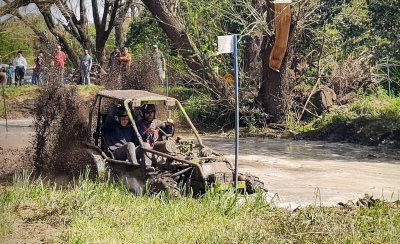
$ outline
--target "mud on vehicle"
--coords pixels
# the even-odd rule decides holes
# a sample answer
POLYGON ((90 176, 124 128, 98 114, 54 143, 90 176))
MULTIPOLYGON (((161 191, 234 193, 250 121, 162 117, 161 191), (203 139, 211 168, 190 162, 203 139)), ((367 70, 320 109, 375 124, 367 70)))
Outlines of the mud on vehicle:
MULTIPOLYGON (((216 187, 222 190, 234 185, 235 171, 232 163, 221 154, 210 148, 205 146, 196 129, 179 101, 173 98, 141 90, 105 90, 98 93, 89 113, 89 137, 85 143, 85 147, 95 161, 98 172, 109 172, 113 180, 117 181, 122 180, 130 190, 137 193, 147 191, 157 194, 162 191, 168 191, 174 195, 185 192, 196 194, 201 194, 211 187, 216 187), (135 165, 128 162, 114 159, 112 152, 105 145, 104 125, 110 106, 117 103, 122 104, 129 118, 129 123, 140 145, 135 145, 140 148, 142 157, 138 159, 139 164, 135 165), (146 147, 138 131, 135 121, 140 118, 140 107, 145 103, 151 103, 156 105, 158 118, 170 118, 172 109, 181 113, 190 127, 190 134, 184 136, 176 136, 172 134, 163 134, 160 129, 161 141, 157 141, 152 147, 146 147), (150 157, 155 170, 151 173, 145 166, 145 157, 150 157), (164 117, 159 115, 164 113, 164 117)), ((238 179, 236 188, 242 192, 253 193, 259 188, 266 191, 264 184, 255 175, 238 173, 238 179)))

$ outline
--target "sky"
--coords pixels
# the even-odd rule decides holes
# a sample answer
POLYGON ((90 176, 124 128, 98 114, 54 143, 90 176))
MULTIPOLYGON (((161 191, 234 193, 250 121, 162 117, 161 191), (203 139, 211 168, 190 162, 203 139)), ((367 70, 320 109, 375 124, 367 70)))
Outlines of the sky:
MULTIPOLYGON (((19 10, 20 14, 24 16, 27 15, 40 15, 40 13, 36 5, 37 4, 32 3, 24 7, 19 8, 19 10)), ((53 13, 54 18, 60 21, 65 21, 57 7, 54 4, 51 8, 51 12, 53 13)), ((77 16, 78 20, 79 18, 78 12, 79 8, 79 0, 68 0, 68 2, 69 6, 73 6, 72 8, 77 16)), ((87 12, 89 23, 93 23, 92 10, 92 8, 91 1, 87 0, 86 3, 87 12)), ((6 20, 11 17, 9 15, 5 15, 0 17, 0 23, 6 20)), ((4 6, 6 3, 2 0, 0 0, 0 7, 4 6)), ((100 13, 102 10, 100 7, 99 9, 100 13)))

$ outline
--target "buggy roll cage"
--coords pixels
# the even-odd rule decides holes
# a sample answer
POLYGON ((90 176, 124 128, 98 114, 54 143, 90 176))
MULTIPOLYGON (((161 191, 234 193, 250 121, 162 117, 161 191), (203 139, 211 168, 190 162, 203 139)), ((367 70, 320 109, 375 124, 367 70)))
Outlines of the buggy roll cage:
MULTIPOLYGON (((101 91, 97 94, 89 112, 89 131, 88 135, 87 142, 90 142, 92 134, 93 113, 97 103, 98 103, 97 118, 97 123, 96 132, 99 132, 102 125, 101 116, 101 103, 103 98, 107 98, 123 102, 124 106, 131 124, 141 146, 143 146, 143 141, 138 132, 129 104, 131 104, 133 108, 139 108, 143 103, 160 102, 164 102, 164 106, 173 106, 177 105, 180 111, 184 116, 186 120, 190 126, 201 148, 205 147, 199 135, 197 130, 194 126, 192 122, 179 101, 174 98, 169 97, 145 91, 139 90, 104 90, 106 91, 101 91)), ((98 141, 96 139, 95 144, 98 145, 98 141)))
MULTIPOLYGON (((108 157, 99 145, 99 141, 103 120, 103 115, 101 110, 102 106, 101 106, 103 98, 106 98, 114 100, 118 100, 118 102, 122 102, 127 113, 131 125, 135 135, 139 141, 141 149, 145 152, 147 152, 184 163, 191 166, 195 167, 203 181, 205 180, 205 175, 201 166, 197 162, 193 162, 182 158, 155 150, 151 147, 145 147, 143 140, 139 133, 129 105, 133 108, 139 108, 144 103, 154 102, 157 103, 163 102, 165 106, 177 106, 180 111, 184 116, 187 122, 190 126, 198 142, 200 149, 206 148, 201 139, 198 132, 180 102, 174 98, 169 97, 141 90, 103 90, 97 94, 89 112, 88 136, 85 144, 91 148, 97 150, 107 162, 120 163, 125 163, 108 157), (95 112, 96 104, 97 106, 97 116, 96 131, 92 134, 93 113, 95 112), (95 140, 95 146, 91 144, 92 136, 95 140)), ((216 156, 221 156, 223 155, 211 149, 212 153, 216 156)), ((228 161, 230 165, 232 164, 228 161)))

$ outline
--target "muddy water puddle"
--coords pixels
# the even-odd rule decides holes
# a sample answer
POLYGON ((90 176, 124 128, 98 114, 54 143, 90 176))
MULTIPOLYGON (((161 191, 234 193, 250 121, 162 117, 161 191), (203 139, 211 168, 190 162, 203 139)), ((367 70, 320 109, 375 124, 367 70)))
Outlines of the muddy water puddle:
MULTIPOLYGON (((400 158, 396 151, 382 151, 375 147, 369 147, 343 143, 332 143, 317 141, 298 141, 285 139, 253 138, 240 138, 239 145, 239 172, 248 172, 257 176, 262 180, 269 191, 278 194, 283 203, 298 205, 315 203, 315 192, 317 188, 324 205, 335 205, 340 201, 345 202, 349 200, 360 198, 367 194, 380 198, 391 199, 400 199, 400 158)), ((11 148, 32 147, 31 142, 34 135, 34 129, 31 125, 33 120, 28 120, 9 121, 8 126, 9 132, 5 131, 5 120, 0 121, 0 148, 11 148)), ((222 153, 233 162, 235 158, 235 143, 234 138, 211 136, 203 137, 204 144, 222 153)), ((61 184, 65 183, 69 179, 62 179, 61 184)), ((185 136, 181 136, 185 139, 192 139, 185 136)))
POLYGON ((0 147, 18 147, 16 148, 25 147, 31 145, 32 139, 34 135, 34 129, 32 125, 32 120, 23 119, 25 120, 13 120, 7 121, 7 127, 5 120, 0 120, 0 147))
MULTIPOLYGON (((400 164, 400 156, 397 151, 382 151, 375 147, 362 146, 344 143, 332 143, 320 141, 302 141, 286 139, 252 138, 239 138, 239 156, 246 158, 251 157, 258 158, 264 156, 297 160, 322 160, 349 161, 370 162, 377 163, 381 162, 385 163, 400 164)), ((234 155, 235 151, 235 139, 222 137, 208 137, 203 140, 206 145, 216 149, 220 152, 226 155, 234 155)), ((254 166, 263 164, 256 160, 251 164, 254 166)))

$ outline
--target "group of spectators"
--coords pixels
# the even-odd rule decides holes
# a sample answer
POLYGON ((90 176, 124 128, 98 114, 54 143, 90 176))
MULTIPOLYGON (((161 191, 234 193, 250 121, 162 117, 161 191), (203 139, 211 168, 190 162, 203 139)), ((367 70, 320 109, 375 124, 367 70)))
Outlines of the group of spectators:
MULTIPOLYGON (((32 85, 42 85, 45 72, 53 71, 52 75, 59 78, 62 85, 64 82, 64 73, 65 63, 67 59, 67 55, 61 50, 61 46, 57 46, 57 49, 49 65, 45 65, 45 61, 42 50, 38 52, 34 60, 32 79, 32 85)), ((129 70, 132 61, 132 57, 127 47, 122 48, 122 51, 117 45, 110 55, 108 64, 110 73, 116 74, 125 73, 129 70)), ((16 57, 6 70, 7 81, 7 85, 12 86, 12 79, 14 78, 15 82, 15 86, 21 86, 24 79, 25 73, 27 70, 27 62, 23 55, 22 51, 18 51, 16 57)), ((151 58, 157 70, 158 76, 162 85, 166 75, 166 66, 167 68, 166 60, 163 53, 158 49, 158 45, 154 44, 152 48, 151 58)), ((90 85, 90 74, 93 64, 92 58, 88 50, 84 50, 84 54, 80 57, 80 63, 81 83, 84 85, 90 85)))
MULTIPOLYGON (((24 56, 22 51, 18 51, 17 56, 9 66, 6 70, 7 81, 7 85, 11 87, 13 76, 15 81, 15 86, 21 86, 25 76, 25 72, 27 71, 27 62, 24 56)), ((40 50, 34 60, 34 63, 32 77, 32 85, 43 85, 43 78, 45 71, 48 70, 47 66, 46 68, 42 50, 41 52, 40 50)), ((57 50, 56 51, 53 59, 50 63, 51 67, 62 80, 65 64, 67 57, 65 53, 61 50, 61 46, 57 46, 57 50)))
MULTIPOLYGON (((115 46, 113 51, 110 55, 108 66, 109 66, 109 73, 116 74, 126 72, 130 68, 132 60, 131 54, 129 52, 128 48, 124 47, 121 52, 118 46, 115 46)), ((157 72, 162 84, 165 78, 166 66, 166 60, 162 52, 158 49, 158 45, 154 44, 152 54, 151 52, 151 57, 157 69, 157 72)))

